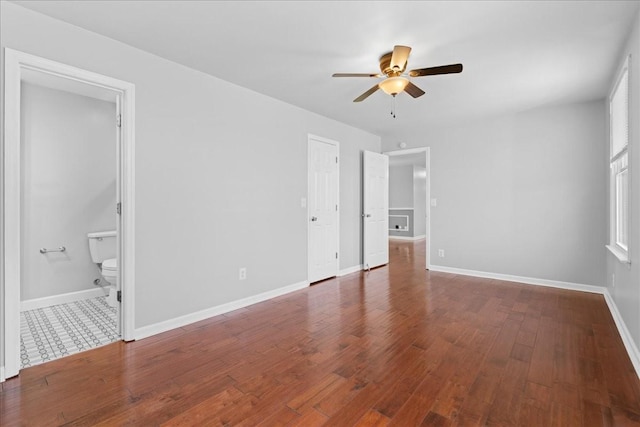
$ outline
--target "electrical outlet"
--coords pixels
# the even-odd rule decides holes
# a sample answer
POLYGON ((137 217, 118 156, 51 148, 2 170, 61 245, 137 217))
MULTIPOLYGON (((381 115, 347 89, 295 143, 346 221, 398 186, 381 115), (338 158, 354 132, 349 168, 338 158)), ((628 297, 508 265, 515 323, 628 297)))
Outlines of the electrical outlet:
POLYGON ((247 277, 247 269, 244 267, 243 267, 239 269, 239 280, 245 280, 247 277))
POLYGON ((439 249, 438 252, 438 256, 444 258, 445 256, 445 251, 443 249, 439 249))

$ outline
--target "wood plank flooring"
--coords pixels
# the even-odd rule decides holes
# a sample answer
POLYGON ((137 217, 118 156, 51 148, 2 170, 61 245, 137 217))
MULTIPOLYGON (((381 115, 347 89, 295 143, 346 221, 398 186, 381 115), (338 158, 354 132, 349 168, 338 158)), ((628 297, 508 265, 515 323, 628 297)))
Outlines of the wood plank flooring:
POLYGON ((543 426, 583 426, 640 425, 640 385, 602 296, 592 294, 424 271, 424 243, 391 242, 389 266, 318 283, 310 288, 136 342, 114 344, 23 370, 20 376, 0 384, 0 422, 1 426, 117 425, 370 426, 446 426, 450 425, 543 426))

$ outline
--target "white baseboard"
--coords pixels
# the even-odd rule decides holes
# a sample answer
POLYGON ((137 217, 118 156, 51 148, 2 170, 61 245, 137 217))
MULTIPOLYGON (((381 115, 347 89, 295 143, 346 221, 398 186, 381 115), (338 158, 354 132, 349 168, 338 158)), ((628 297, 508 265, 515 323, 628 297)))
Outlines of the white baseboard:
POLYGON ((616 305, 614 300, 606 287, 565 282, 494 273, 447 267, 443 266, 431 265, 429 270, 441 272, 508 281, 563 289, 580 291, 594 293, 603 295, 617 328, 630 359, 639 378, 640 378, 640 352, 631 335, 616 305))
POLYGON ((363 268, 362 264, 358 265, 339 270, 338 277, 340 277, 353 273, 361 271, 363 268))
POLYGON ((424 239, 426 238, 426 235, 415 236, 413 237, 404 236, 388 235, 389 239, 395 240, 399 240, 414 241, 424 239))
POLYGON ((96 287, 96 288, 46 297, 21 301, 20 311, 24 311, 36 309, 83 300, 89 299, 101 296, 105 296, 107 294, 107 290, 101 287, 96 287))
POLYGON ((603 294, 606 288, 599 286, 580 284, 576 283, 551 280, 495 273, 471 270, 435 265, 432 264, 429 269, 433 271, 443 272, 477 277, 509 281, 533 285, 545 286, 550 287, 594 293, 603 294))
POLYGON ((134 339, 137 340, 149 337, 169 330, 174 329, 212 317, 242 308, 280 296, 309 286, 309 282, 304 281, 295 284, 276 289, 252 296, 213 307, 200 311, 139 328, 134 330, 134 339))
POLYGON ((605 288, 603 294, 618 330, 632 363, 639 378, 640 378, 640 352, 631 335, 614 301, 607 288, 605 288))

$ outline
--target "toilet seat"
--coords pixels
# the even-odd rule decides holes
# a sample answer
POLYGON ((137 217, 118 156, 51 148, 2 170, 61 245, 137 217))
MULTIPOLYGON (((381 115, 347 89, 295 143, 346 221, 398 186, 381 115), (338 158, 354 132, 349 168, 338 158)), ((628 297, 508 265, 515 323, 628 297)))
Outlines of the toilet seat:
POLYGON ((105 260, 102 264, 101 274, 111 285, 115 285, 117 278, 118 274, 117 265, 117 259, 115 258, 105 260))
POLYGON ((105 260, 102 264, 102 271, 111 271, 116 272, 117 270, 117 259, 115 258, 105 260))

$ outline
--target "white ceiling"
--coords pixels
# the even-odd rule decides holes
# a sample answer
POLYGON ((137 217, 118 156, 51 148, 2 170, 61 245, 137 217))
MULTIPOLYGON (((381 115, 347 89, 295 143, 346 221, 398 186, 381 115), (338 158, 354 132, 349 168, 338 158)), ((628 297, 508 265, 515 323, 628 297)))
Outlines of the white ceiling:
POLYGON ((503 113, 522 111, 547 105, 604 98, 622 47, 640 3, 636 1, 455 1, 451 2, 315 1, 54 1, 15 1, 20 5, 109 37, 259 92, 399 142, 419 134, 430 126, 457 123, 503 113), (413 78, 413 82, 428 93, 415 100, 405 94, 397 96, 397 119, 390 117, 391 97, 379 91, 361 103, 352 103, 353 99, 376 83, 375 79, 331 78, 333 72, 378 72, 378 58, 397 44, 412 46, 408 69, 462 62, 465 68, 461 74, 413 78))

